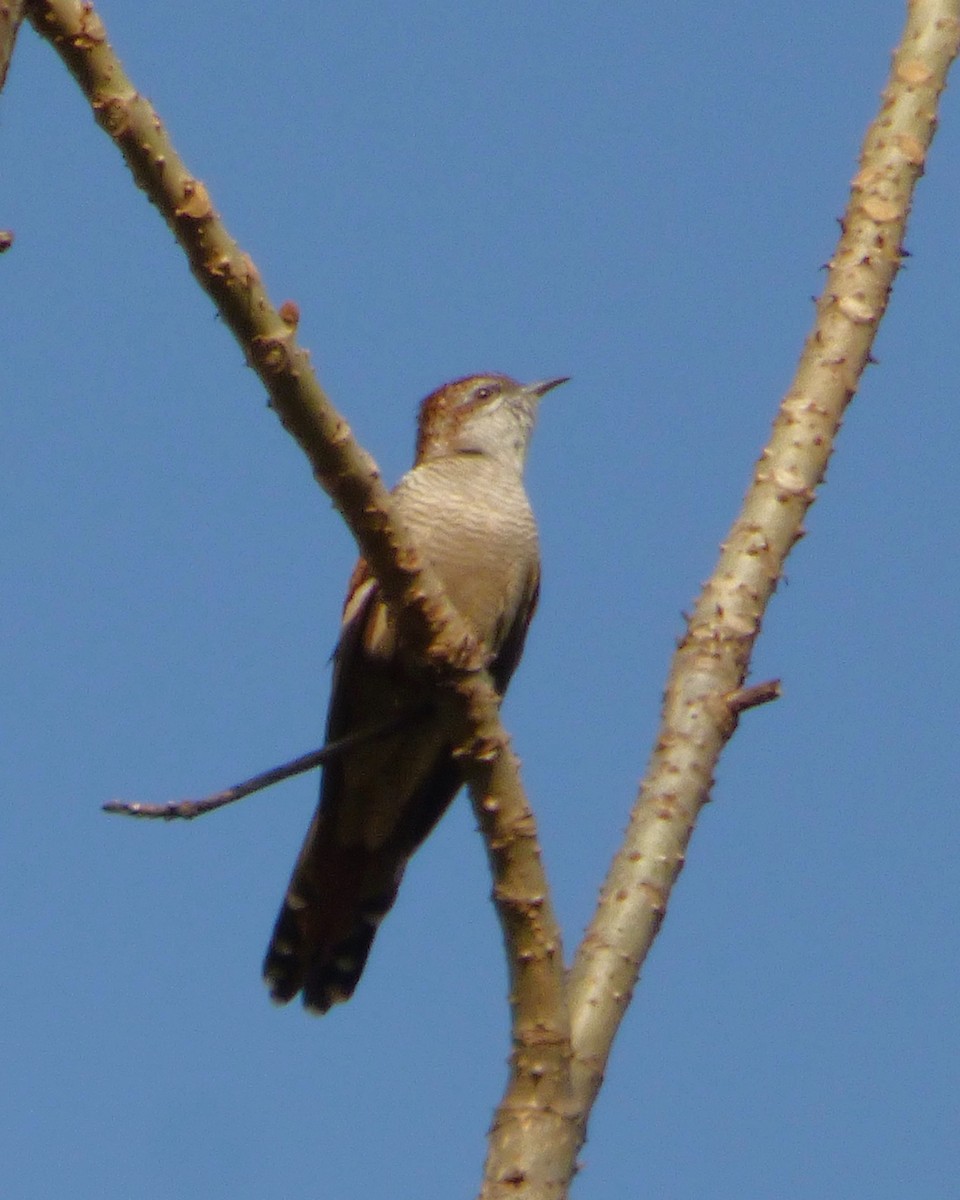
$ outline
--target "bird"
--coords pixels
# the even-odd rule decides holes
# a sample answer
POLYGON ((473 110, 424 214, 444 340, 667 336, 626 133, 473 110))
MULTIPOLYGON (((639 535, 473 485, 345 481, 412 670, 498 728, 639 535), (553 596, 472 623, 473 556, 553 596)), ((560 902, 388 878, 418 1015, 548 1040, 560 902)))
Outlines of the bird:
MULTIPOLYGON (((464 782, 463 769, 424 680, 411 671, 399 651, 395 622, 363 557, 351 575, 335 652, 325 745, 340 749, 325 761, 317 807, 297 859, 262 966, 272 1000, 283 1005, 300 993, 306 1010, 321 1014, 354 994, 378 927, 394 903, 408 860, 440 820, 464 782)), ((393 490, 394 502, 421 553, 438 576, 449 599, 485 646, 488 670, 501 700, 520 658, 539 594, 540 560, 537 527, 523 483, 523 470, 541 398, 569 377, 522 384, 501 373, 458 378, 433 391, 419 406, 415 462, 393 490)))

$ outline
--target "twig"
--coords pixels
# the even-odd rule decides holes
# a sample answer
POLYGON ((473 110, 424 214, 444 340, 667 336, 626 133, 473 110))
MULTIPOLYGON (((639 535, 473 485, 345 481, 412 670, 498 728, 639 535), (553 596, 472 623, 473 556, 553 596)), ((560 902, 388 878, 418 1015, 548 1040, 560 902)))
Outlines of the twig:
POLYGON ((104 812, 142 818, 170 820, 177 819, 189 820, 216 810, 289 778, 304 773, 324 764, 349 749, 384 736, 399 729, 413 718, 406 714, 388 722, 344 736, 306 754, 270 769, 222 791, 201 798, 157 804, 132 801, 113 800, 101 805, 104 812))
POLYGON ((780 679, 772 679, 747 687, 741 688, 725 697, 727 707, 732 716, 737 716, 748 709, 762 705, 779 698, 782 694, 781 683, 780 679))

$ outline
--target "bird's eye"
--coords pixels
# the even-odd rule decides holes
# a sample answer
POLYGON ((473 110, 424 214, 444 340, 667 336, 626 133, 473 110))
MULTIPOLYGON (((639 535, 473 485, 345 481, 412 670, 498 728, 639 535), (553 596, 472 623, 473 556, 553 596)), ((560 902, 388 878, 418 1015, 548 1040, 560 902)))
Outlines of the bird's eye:
POLYGON ((475 394, 476 399, 481 400, 485 400, 497 395, 500 389, 495 385, 484 385, 477 388, 475 394))

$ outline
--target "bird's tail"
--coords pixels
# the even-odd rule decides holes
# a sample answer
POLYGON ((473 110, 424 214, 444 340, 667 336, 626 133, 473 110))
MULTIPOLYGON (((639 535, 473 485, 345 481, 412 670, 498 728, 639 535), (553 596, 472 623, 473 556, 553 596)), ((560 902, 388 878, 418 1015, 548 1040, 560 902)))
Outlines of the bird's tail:
POLYGON ((306 841, 279 914, 263 965, 263 974, 277 1003, 286 1003, 302 990, 304 1006, 320 1014, 351 996, 361 976, 378 926, 394 903, 407 858, 385 847, 372 852, 360 847, 330 846, 321 822, 306 841))

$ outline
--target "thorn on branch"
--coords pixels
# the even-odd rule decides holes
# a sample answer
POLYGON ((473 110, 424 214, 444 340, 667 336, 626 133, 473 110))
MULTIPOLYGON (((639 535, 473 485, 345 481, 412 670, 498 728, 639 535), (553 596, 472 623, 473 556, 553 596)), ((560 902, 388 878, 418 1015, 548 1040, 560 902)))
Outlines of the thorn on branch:
POLYGON ((280 305, 279 314, 283 323, 291 329, 295 330, 299 324, 300 318, 300 312, 299 307, 295 301, 287 300, 280 305))

